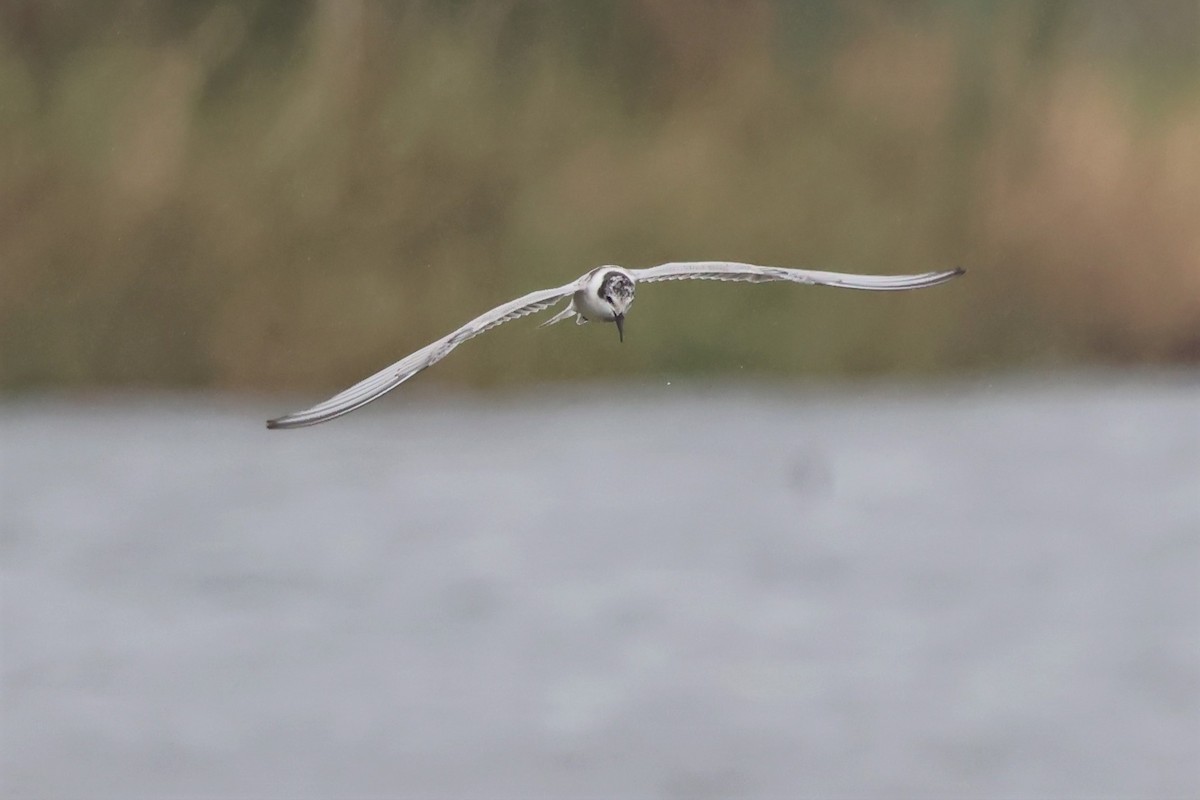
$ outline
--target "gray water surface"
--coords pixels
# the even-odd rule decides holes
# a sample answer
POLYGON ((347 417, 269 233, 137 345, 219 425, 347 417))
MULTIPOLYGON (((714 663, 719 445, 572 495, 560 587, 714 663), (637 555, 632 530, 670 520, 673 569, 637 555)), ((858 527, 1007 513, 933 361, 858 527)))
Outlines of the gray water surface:
POLYGON ((341 421, 307 430, 266 432, 261 420, 290 407, 181 398, 79 402, 15 399, 2 406, 2 784, 4 797, 932 797, 1200 797, 1200 379, 1178 376, 911 390, 853 386, 842 393, 788 388, 719 391, 667 386, 473 400, 394 395, 341 421))

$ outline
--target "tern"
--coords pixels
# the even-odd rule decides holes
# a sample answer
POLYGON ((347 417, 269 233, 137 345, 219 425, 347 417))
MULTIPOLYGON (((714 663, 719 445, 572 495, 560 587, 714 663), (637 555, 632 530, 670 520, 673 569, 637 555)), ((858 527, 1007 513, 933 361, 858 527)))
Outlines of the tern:
POLYGON ((309 426, 328 421, 348 413, 378 398, 444 358, 462 343, 507 322, 544 310, 566 298, 569 302, 561 311, 543 323, 543 327, 574 317, 577 324, 593 321, 614 323, 622 342, 625 318, 633 301, 636 283, 692 279, 760 283, 778 281, 876 291, 891 291, 925 288, 943 283, 965 273, 962 268, 917 274, 879 276, 765 266, 734 262, 712 262, 673 262, 642 269, 628 269, 614 265, 601 266, 560 287, 536 291, 497 307, 477 317, 456 330, 319 404, 308 409, 266 421, 269 429, 282 429, 309 426))

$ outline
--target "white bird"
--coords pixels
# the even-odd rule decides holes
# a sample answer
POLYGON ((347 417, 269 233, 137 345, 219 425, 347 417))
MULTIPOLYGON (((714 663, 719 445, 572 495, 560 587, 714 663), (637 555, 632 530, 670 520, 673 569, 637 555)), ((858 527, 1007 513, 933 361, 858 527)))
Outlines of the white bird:
POLYGON ((937 285, 964 273, 962 269, 907 275, 874 276, 801 269, 780 268, 733 262, 674 262, 643 269, 627 269, 613 265, 601 266, 558 288, 539 290, 492 309, 445 336, 312 408, 267 421, 267 428, 294 428, 322 423, 352 411, 376 399, 441 360, 460 344, 504 323, 541 311, 563 299, 569 298, 568 305, 541 326, 553 324, 574 316, 577 324, 593 321, 614 322, 622 342, 624 318, 634 299, 634 288, 637 283, 692 279, 761 283, 775 281, 879 291, 907 290, 937 285))

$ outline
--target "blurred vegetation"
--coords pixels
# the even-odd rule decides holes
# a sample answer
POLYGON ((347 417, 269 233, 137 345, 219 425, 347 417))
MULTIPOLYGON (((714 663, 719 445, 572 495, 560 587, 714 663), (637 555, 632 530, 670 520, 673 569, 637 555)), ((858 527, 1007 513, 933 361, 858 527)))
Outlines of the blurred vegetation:
POLYGON ((612 331, 516 323, 466 346, 437 369, 438 382, 485 384, 520 379, 750 370, 759 374, 918 372, 1032 363, 1200 360, 1200 13, 1194 0, 915 0, 778 2, 523 0, 388 3, 367 1, 0 0, 0 384, 7 387, 138 384, 332 388, 359 378, 500 302, 609 262, 638 267, 670 260, 728 259, 886 274, 967 265, 968 278, 924 293, 873 295, 794 287, 675 285, 641 289, 622 346, 612 331))

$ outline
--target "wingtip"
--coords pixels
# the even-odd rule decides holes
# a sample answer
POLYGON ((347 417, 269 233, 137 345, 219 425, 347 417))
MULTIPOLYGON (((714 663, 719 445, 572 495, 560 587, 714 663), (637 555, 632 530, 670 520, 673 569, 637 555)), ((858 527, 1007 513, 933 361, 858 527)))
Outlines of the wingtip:
POLYGON ((281 427, 279 419, 271 419, 266 421, 266 428, 270 430, 276 429, 281 427))
POLYGON ((962 275, 966 273, 966 269, 961 266, 957 266, 952 270, 952 275, 956 277, 962 275))

